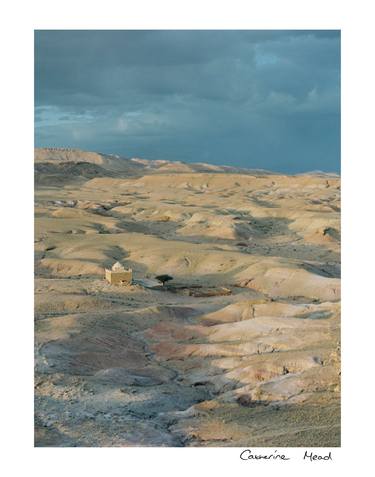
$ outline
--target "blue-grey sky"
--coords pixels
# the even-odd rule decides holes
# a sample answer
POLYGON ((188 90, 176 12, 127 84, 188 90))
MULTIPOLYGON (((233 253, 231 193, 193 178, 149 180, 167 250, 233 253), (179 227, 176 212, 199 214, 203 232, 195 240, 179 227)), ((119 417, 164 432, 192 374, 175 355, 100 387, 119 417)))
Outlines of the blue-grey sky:
POLYGON ((35 146, 40 147, 72 147, 133 157, 215 163, 251 168, 260 168, 290 173, 318 170, 340 172, 340 31, 237 30, 177 31, 66 31, 35 31, 35 146))

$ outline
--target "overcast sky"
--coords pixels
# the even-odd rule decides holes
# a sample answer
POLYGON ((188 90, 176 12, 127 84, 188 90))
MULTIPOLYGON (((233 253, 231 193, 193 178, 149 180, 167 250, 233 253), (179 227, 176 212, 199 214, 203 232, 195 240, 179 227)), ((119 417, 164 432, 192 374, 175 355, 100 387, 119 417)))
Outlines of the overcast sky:
POLYGON ((273 170, 290 173, 319 170, 339 172, 340 166, 340 32, 334 31, 160 31, 36 31, 35 36, 35 146, 40 147, 72 147, 133 157, 215 163, 273 170))

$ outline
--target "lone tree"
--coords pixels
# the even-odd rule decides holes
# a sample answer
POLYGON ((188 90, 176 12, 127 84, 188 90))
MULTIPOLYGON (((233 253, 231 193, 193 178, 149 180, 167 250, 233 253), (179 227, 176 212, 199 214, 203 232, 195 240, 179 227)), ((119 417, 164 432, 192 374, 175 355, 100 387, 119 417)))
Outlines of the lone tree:
POLYGON ((164 285, 165 283, 173 279, 173 277, 169 275, 165 274, 161 275, 159 275, 155 277, 157 280, 161 282, 164 287, 164 285))

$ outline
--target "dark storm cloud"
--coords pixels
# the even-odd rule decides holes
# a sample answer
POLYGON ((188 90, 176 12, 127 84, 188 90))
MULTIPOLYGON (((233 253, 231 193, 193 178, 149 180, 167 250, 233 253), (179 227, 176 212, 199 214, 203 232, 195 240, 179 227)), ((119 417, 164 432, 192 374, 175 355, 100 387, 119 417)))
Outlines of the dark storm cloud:
POLYGON ((340 145, 340 34, 334 31, 38 31, 35 35, 35 62, 36 146, 69 146, 131 156, 233 164, 245 167, 258 167, 294 172, 316 169, 339 170, 340 145))

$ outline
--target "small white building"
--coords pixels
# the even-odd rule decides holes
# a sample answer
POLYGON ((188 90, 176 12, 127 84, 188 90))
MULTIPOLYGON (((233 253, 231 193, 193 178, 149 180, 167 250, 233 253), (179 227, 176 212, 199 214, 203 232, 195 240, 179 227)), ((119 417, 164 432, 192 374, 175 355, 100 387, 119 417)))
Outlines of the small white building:
POLYGON ((123 285, 123 284, 127 285, 132 283, 132 268, 126 269, 118 261, 112 266, 111 270, 105 269, 105 277, 107 281, 111 284, 118 285, 123 285))

